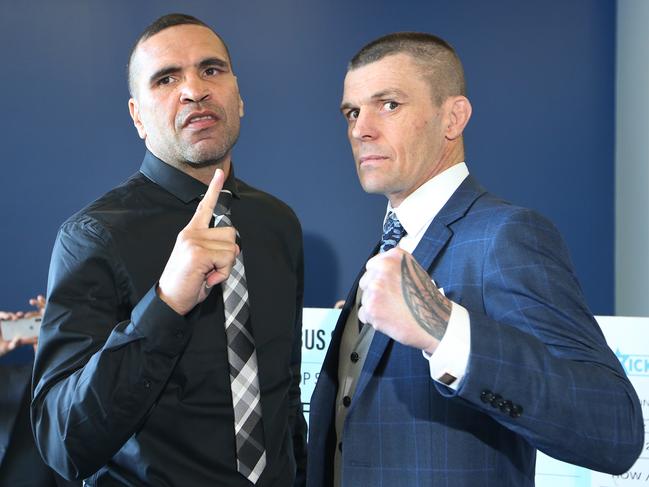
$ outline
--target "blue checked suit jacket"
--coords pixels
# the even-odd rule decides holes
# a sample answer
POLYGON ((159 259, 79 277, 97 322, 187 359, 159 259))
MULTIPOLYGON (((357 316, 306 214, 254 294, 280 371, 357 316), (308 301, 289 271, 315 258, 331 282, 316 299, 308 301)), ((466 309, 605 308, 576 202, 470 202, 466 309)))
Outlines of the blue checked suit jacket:
MULTIPOLYGON (((585 303, 566 248, 554 226, 535 212, 510 205, 486 192, 469 175, 433 221, 413 254, 449 298, 470 311, 471 350, 466 374, 457 392, 430 379, 428 364, 419 350, 404 346, 379 333, 375 334, 344 424, 342 446, 342 482, 344 487, 381 486, 521 487, 534 485, 536 448, 558 459, 614 474, 627 470, 639 455, 644 439, 642 414, 638 398, 585 303), (510 412, 516 405, 519 416, 510 412)), ((333 456, 336 445, 334 418, 340 338, 358 286, 356 280, 337 325, 311 400, 307 487, 330 486, 333 478, 333 456)))

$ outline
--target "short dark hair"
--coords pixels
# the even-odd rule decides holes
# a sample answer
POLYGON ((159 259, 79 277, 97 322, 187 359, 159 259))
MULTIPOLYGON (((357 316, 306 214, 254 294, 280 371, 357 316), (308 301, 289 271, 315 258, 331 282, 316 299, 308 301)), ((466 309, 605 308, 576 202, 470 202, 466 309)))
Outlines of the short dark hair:
POLYGON ((438 106, 450 96, 466 95, 466 86, 462 64, 453 47, 444 40, 431 34, 418 32, 396 32, 381 37, 365 45, 350 61, 348 67, 349 71, 380 60, 386 56, 403 53, 411 56, 414 62, 422 68, 422 75, 427 79, 431 86, 433 99, 438 106))
POLYGON ((181 25, 198 25, 209 29, 221 40, 226 51, 228 61, 232 64, 228 47, 222 37, 218 34, 208 25, 196 17, 187 14, 179 13, 172 13, 163 16, 157 19, 144 30, 133 45, 130 52, 127 65, 127 77, 129 92, 133 96, 133 82, 131 76, 131 64, 135 53, 139 45, 156 34, 170 27, 181 25))

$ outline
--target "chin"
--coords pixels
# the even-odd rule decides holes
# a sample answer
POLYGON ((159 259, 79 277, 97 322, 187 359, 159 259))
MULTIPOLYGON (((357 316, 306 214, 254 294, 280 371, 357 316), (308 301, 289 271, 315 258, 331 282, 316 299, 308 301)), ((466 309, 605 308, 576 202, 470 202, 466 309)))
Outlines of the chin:
POLYGON ((373 181, 361 180, 361 186, 363 190, 367 193, 372 194, 386 194, 385 185, 380 183, 381 182, 373 181))
POLYGON ((217 165, 219 164, 220 160, 207 159, 205 160, 198 160, 200 161, 192 160, 185 160, 185 163, 189 166, 193 168, 198 169, 212 166, 217 165))
POLYGON ((230 147, 226 150, 220 147, 216 149, 204 150, 196 148, 195 150, 191 150, 186 153, 184 158, 187 164, 195 168, 207 167, 220 164, 223 160, 230 152, 230 147))

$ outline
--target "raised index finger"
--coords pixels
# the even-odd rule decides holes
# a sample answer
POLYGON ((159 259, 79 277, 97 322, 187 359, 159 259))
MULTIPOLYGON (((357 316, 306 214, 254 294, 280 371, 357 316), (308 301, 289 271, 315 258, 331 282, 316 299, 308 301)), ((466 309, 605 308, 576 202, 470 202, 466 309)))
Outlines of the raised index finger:
POLYGON ((220 169, 216 169, 207 191, 198 206, 194 215, 187 226, 191 228, 208 228, 214 212, 224 181, 224 172, 220 169))

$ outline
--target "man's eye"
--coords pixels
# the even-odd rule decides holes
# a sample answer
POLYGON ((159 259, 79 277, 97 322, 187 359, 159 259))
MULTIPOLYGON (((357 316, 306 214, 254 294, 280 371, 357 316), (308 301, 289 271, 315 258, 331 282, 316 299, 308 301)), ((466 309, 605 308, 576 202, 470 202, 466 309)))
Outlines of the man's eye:
POLYGON ((387 101, 389 102, 385 102, 383 106, 387 111, 393 111, 401 105, 399 103, 392 101, 387 101))
POLYGON ((210 67, 205 70, 205 74, 208 76, 213 76, 219 74, 219 70, 218 69, 214 67, 210 67))
POLYGON ((166 76, 164 77, 159 79, 157 82, 158 85, 166 85, 170 84, 172 80, 170 76, 166 76))
POLYGON ((357 109, 354 109, 350 110, 345 113, 345 117, 349 120, 355 120, 357 119, 359 114, 359 110, 357 109))

